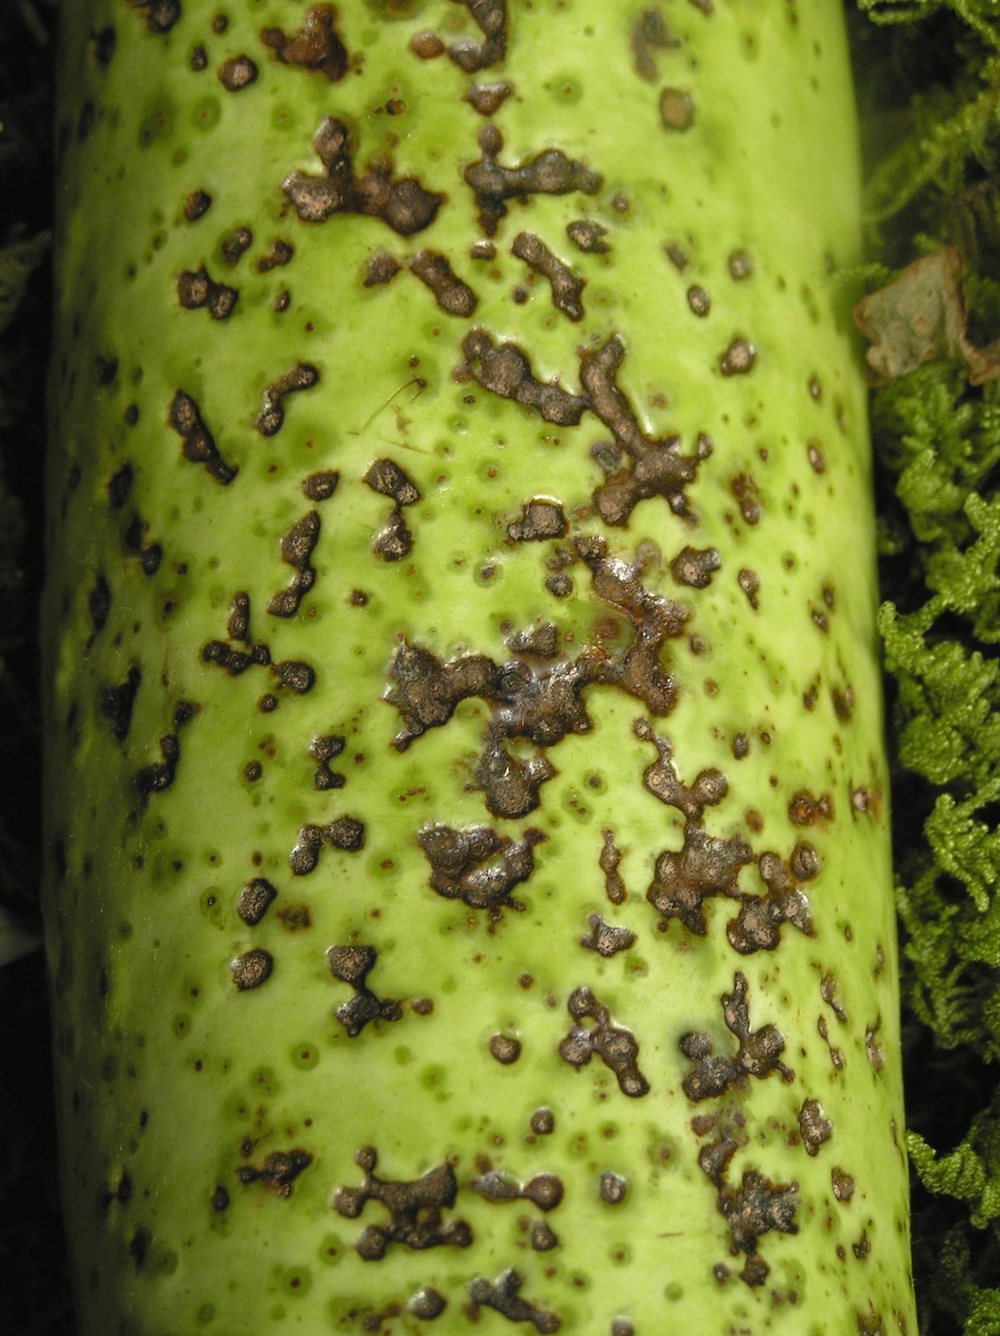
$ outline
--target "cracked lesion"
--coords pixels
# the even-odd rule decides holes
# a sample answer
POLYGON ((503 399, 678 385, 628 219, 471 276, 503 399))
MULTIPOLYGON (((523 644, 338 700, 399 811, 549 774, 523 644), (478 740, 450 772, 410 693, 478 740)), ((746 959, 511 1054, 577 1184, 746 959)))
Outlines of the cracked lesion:
POLYGON ((260 40, 275 52, 276 59, 282 64, 293 65, 323 74, 329 82, 337 82, 344 78, 348 68, 348 55, 345 45, 334 27, 336 11, 332 4, 314 4, 305 12, 301 28, 292 36, 287 36, 280 27, 266 27, 260 31, 260 40))
POLYGON ((283 400, 288 394, 303 391, 313 387, 319 382, 320 376, 318 369, 310 364, 300 363, 264 389, 262 409, 254 421, 255 428, 263 437, 271 437, 279 431, 284 421, 283 400))
POLYGON ((182 455, 191 462, 203 464, 206 470, 216 481, 225 486, 232 482, 238 472, 238 467, 227 465, 221 457, 212 434, 203 421, 199 407, 195 400, 183 390, 178 388, 169 406, 168 417, 169 426, 182 437, 182 455))
POLYGON ((569 239, 578 249, 585 253, 592 254, 604 254, 609 252, 611 246, 603 239, 609 230, 606 226, 594 220, 584 219, 572 220, 566 227, 566 232, 569 239))
POLYGON ((472 1311, 478 1319, 479 1307, 489 1307, 512 1322, 533 1324, 539 1334, 555 1333, 561 1327, 561 1319, 557 1314, 521 1297, 520 1292, 524 1280, 514 1268, 506 1268, 492 1283, 482 1277, 477 1277, 470 1283, 469 1292, 472 1311))
POLYGON ((514 256, 522 260, 549 281, 554 306, 571 321, 579 322, 585 314, 581 298, 585 280, 576 278, 568 266, 554 254, 536 234, 523 230, 514 239, 511 249, 514 256))
POLYGON ((802 846, 797 844, 789 864, 785 864, 777 853, 766 851, 757 856, 757 872, 767 888, 766 894, 757 896, 741 892, 738 916, 727 923, 727 937, 732 947, 741 955, 749 955, 759 950, 774 950, 780 943, 780 929, 785 922, 790 923, 806 936, 814 935, 807 899, 798 883, 815 875, 818 868, 811 870, 806 860, 799 856, 802 846))
POLYGON ((732 1055, 713 1055, 713 1044, 706 1034, 694 1032, 685 1035, 680 1042, 681 1051, 696 1064, 683 1079, 682 1088, 692 1103, 722 1095, 732 1087, 741 1088, 747 1076, 764 1079, 777 1071, 786 1084, 794 1079, 794 1072, 780 1060, 785 1048, 785 1040, 775 1025, 767 1024, 755 1031, 751 1029, 747 999, 748 983, 745 975, 738 971, 734 975, 733 992, 721 995, 724 1024, 738 1041, 738 1051, 732 1055))
POLYGON ((608 525, 624 527, 638 502, 656 495, 663 496, 673 513, 685 519, 691 513, 684 489, 695 481, 699 464, 711 454, 712 442, 705 434, 698 435, 694 456, 682 456, 676 451, 680 439, 674 434, 661 439, 649 439, 642 431, 631 407, 615 381, 625 355, 625 344, 616 333, 597 352, 585 353, 581 361, 580 378, 590 409, 613 434, 616 445, 631 459, 631 467, 614 470, 594 492, 593 499, 601 517, 608 525))
POLYGON ((403 507, 414 504, 421 499, 419 490, 400 466, 390 459, 376 459, 369 467, 361 480, 374 491, 392 499, 393 503, 386 525, 375 537, 372 544, 372 551, 386 561, 399 561, 408 555, 413 546, 413 536, 402 514, 403 507))
POLYGON ((357 852, 364 846, 365 828, 362 822, 350 816, 343 816, 335 819, 325 826, 311 824, 300 827, 296 844, 288 855, 288 863, 294 875, 301 876, 311 874, 318 864, 321 847, 324 843, 333 848, 348 852, 357 852))
POLYGON ((613 1023, 609 1008, 600 1002, 588 986, 579 986, 569 996, 567 1007, 574 1024, 559 1045, 558 1051, 563 1060, 577 1068, 585 1066, 595 1053, 615 1075, 622 1093, 632 1098, 644 1096, 650 1089, 648 1082, 638 1067, 639 1045, 632 1032, 613 1023), (588 1018, 597 1022, 593 1029, 582 1026, 578 1022, 588 1018))
POLYGON ((369 1022, 377 1020, 396 1021, 402 1017, 402 1010, 397 1000, 379 999, 367 985, 367 976, 376 964, 377 954, 373 947, 361 945, 331 946, 326 953, 328 965, 333 977, 351 986, 354 992, 350 1000, 337 1006, 333 1013, 351 1039, 356 1037, 369 1022))
POLYGON ((819 1101, 813 1098, 807 1098, 802 1104, 797 1117, 798 1129, 804 1147, 808 1155, 815 1158, 821 1145, 830 1140, 833 1134, 833 1123, 825 1117, 819 1101))
POLYGON ((438 307, 446 313, 459 317, 467 318, 473 314, 478 304, 478 298, 471 288, 454 273, 446 256, 424 248, 409 260, 409 267, 412 273, 434 294, 438 307))
POLYGON ((294 1182, 301 1172, 312 1163, 313 1156, 302 1148, 294 1148, 288 1151, 277 1151, 269 1153, 259 1167, 251 1164, 239 1165, 235 1174, 242 1185, 247 1186, 255 1182, 262 1182, 271 1192, 282 1198, 288 1198, 292 1193, 294 1182))
POLYGON ((561 505, 544 499, 532 499, 522 504, 520 517, 506 526, 508 537, 514 542, 541 541, 563 538, 567 533, 568 525, 561 505))
POLYGON ((471 374, 481 387, 503 398, 516 401, 536 410, 544 420, 561 426, 578 425, 589 404, 585 398, 568 393, 556 383, 543 383, 534 378, 528 356, 514 343, 495 344, 486 330, 473 329, 465 337, 461 346, 471 374))
POLYGON ((454 1207, 458 1186, 451 1164, 447 1160, 414 1181, 388 1181, 375 1176, 378 1158, 375 1148, 366 1145, 355 1153, 355 1162, 364 1172, 364 1180, 360 1188, 341 1186, 334 1193, 333 1207, 342 1217, 357 1219, 369 1201, 377 1202, 387 1210, 390 1218, 386 1225, 367 1225, 356 1241, 355 1248, 361 1258, 366 1261, 381 1260, 391 1243, 398 1243, 416 1251, 441 1246, 469 1247, 473 1239, 471 1227, 462 1219, 442 1221, 442 1211, 454 1207))
POLYGON ((295 574, 289 586, 272 597, 267 604, 267 610, 270 615, 282 618, 291 618, 298 610, 301 600, 314 584, 316 573, 309 560, 320 535, 321 523, 319 513, 313 510, 300 519, 278 543, 283 562, 293 567, 295 574))
POLYGON ((691 546, 685 546, 670 563, 671 574, 677 584, 698 589, 709 587, 713 576, 722 566, 721 556, 716 548, 697 549, 691 546))
POLYGON ((518 820, 539 806, 538 788, 557 772, 541 749, 549 748, 571 733, 588 733, 592 726, 581 695, 590 684, 614 686, 643 702, 656 715, 668 714, 676 702, 676 684, 660 665, 660 653, 667 639, 681 636, 689 613, 682 606, 648 593, 641 585, 636 568, 608 554, 606 542, 597 536, 575 540, 577 554, 590 569, 595 595, 628 618, 634 632, 631 644, 616 658, 600 645, 585 647, 573 661, 562 656, 534 667, 522 661, 499 665, 485 655, 466 655, 444 663, 427 649, 405 643, 396 653, 390 667, 391 684, 384 698, 400 712, 403 725, 393 742, 401 752, 428 729, 446 724, 460 701, 478 696, 491 706, 476 778, 485 793, 487 809, 495 816, 518 820), (504 744, 521 738, 539 750, 527 761, 511 753, 504 744))
POLYGON ((224 284, 214 282, 203 265, 198 272, 182 271, 175 281, 179 304, 185 309, 207 309, 213 320, 225 320, 232 314, 239 297, 238 291, 224 284))
POLYGON ((595 952, 608 959, 621 951, 630 949, 635 943, 635 934, 623 925, 609 924, 605 921, 600 913, 594 913, 589 916, 588 921, 591 930, 589 935, 579 939, 580 945, 595 952))
POLYGON ((503 167, 496 160, 503 147, 503 138, 499 129, 492 123, 480 129, 478 143, 483 155, 481 159, 466 166, 463 172, 464 179, 473 192, 481 227, 487 236, 495 235, 499 222, 508 214, 507 201, 514 198, 524 199, 531 194, 539 193, 561 195, 577 191, 591 196, 600 189, 602 178, 583 163, 569 158, 559 149, 547 149, 516 167, 503 167))
POLYGON ((436 893, 447 899, 460 899, 470 908, 487 910, 490 920, 497 920, 504 908, 522 912, 525 906, 511 895, 516 886, 528 880, 534 870, 534 847, 546 838, 539 830, 529 828, 517 842, 488 827, 480 826, 460 830, 439 824, 424 827, 415 837, 430 865, 429 885, 436 893))
POLYGON ((390 163, 380 158, 360 177, 355 177, 348 147, 348 128, 342 121, 326 116, 314 135, 313 146, 325 169, 325 176, 313 176, 296 169, 286 176, 281 187, 303 222, 321 222, 339 212, 378 217, 400 235, 409 236, 429 226, 445 196, 426 191, 412 176, 393 181, 390 163))

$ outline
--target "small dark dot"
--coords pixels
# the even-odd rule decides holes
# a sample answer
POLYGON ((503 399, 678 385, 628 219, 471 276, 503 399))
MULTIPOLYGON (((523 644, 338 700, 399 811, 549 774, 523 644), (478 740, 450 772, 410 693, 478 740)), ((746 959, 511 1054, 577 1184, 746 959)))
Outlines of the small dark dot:
POLYGON ((259 761, 253 761, 246 764, 243 771, 244 777, 248 782, 255 782, 261 778, 264 769, 259 761))

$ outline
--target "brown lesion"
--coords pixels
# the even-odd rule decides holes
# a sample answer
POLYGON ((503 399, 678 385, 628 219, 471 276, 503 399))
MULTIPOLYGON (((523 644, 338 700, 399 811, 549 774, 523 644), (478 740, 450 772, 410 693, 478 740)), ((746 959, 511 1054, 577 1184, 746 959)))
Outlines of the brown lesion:
POLYGON ((391 499, 393 504, 386 524, 373 540, 372 551, 386 561, 400 561, 410 553, 413 543, 413 535, 406 522, 402 512, 404 507, 414 504, 421 499, 419 490, 401 467, 392 460, 386 458, 373 461, 361 480, 374 491, 391 499))
POLYGON ((312 388, 319 382, 320 374, 317 368, 311 364, 299 363, 264 389, 262 409, 254 421, 255 428, 263 437, 271 437, 279 431, 284 421, 284 412, 283 401, 287 395, 312 388))
POLYGON ((262 920, 270 905, 278 895, 273 885, 266 878, 254 878, 243 886, 237 899, 236 912, 240 919, 248 926, 255 926, 262 920))
POLYGON ((501 166, 496 160, 503 147, 503 135, 492 122, 480 129, 478 143, 483 155, 481 159, 466 166, 462 175, 474 194, 481 227, 487 236, 494 236, 500 221, 507 215, 507 201, 514 198, 524 199, 535 193, 561 195, 577 191, 593 196, 600 188, 603 178, 580 161, 570 159, 559 149, 548 149, 512 168, 501 166))
POLYGON ((363 286, 367 288, 384 285, 388 283, 400 272, 402 267, 397 259, 388 252, 381 250, 371 255, 366 262, 363 286))
POLYGON ((329 770, 329 762, 343 753, 347 740, 341 735, 314 736, 307 753, 318 764, 313 779, 315 790, 326 791, 343 787, 346 779, 343 774, 329 770))
POLYGON ((546 1213, 556 1209, 564 1198, 563 1182, 554 1174, 542 1173, 523 1184, 513 1176, 487 1166, 480 1174, 469 1182, 470 1189, 488 1201, 499 1202, 527 1200, 546 1213))
POLYGON ((714 573, 722 568, 721 556, 716 548, 697 549, 691 546, 685 546, 670 563, 671 574, 676 583, 689 587, 701 589, 709 586, 714 573))
POLYGON ((592 254, 607 254, 610 250, 610 245, 603 239, 609 230, 606 226, 594 220, 586 219, 571 220, 566 226, 566 232, 569 239, 578 249, 585 253, 592 254))
POLYGON ((124 681, 120 684, 103 688, 99 696, 99 708, 102 715, 110 723, 113 736, 120 742, 124 742, 128 736, 130 728, 134 702, 141 680, 141 673, 139 668, 133 664, 129 669, 124 681))
POLYGON ((481 387, 503 398, 513 400, 535 409, 545 421, 564 426, 578 425, 589 404, 585 398, 568 393, 557 384, 540 382, 534 377, 528 356, 516 345, 508 342, 497 345, 485 330, 473 329, 465 336, 462 346, 468 369, 481 387))
POLYGON ((272 597, 267 604, 267 610, 270 615, 282 618, 290 618, 297 612, 302 598, 314 585, 316 573, 309 560, 320 535, 321 523, 319 513, 314 510, 303 516, 279 542, 279 548, 283 562, 293 567, 295 574, 289 586, 272 597))
POLYGON ((477 1321, 480 1307, 489 1307, 512 1322, 532 1324, 542 1336, 558 1331, 561 1325, 561 1318, 556 1314, 522 1298, 519 1292, 523 1284, 523 1279, 515 1269, 507 1268, 492 1283, 481 1277, 476 1277, 469 1285, 470 1307, 477 1321))
POLYGON ((146 543, 145 539, 149 526, 148 522, 144 522, 139 514, 135 513, 121 535, 123 547, 130 553, 138 558, 139 566, 146 576, 153 576, 159 568, 163 554, 162 546, 159 542, 146 543))
POLYGON ((464 98, 478 114, 487 117, 494 115, 513 91, 513 86, 505 80, 491 83, 474 83, 467 88, 464 94, 464 98))
POLYGON ((332 946, 326 952, 327 963, 334 978, 347 984, 355 991, 349 1001, 342 1003, 335 1008, 334 1015, 351 1039, 356 1037, 369 1022, 380 1020, 392 1022, 401 1019, 402 1010, 398 1002, 390 999, 379 999, 367 985, 367 977, 377 962, 377 953, 373 947, 362 945, 332 946))
POLYGON ((514 256, 522 260, 549 281, 554 306, 571 321, 579 322, 585 314, 581 298, 585 280, 576 278, 568 266, 534 233, 522 230, 514 239, 511 248, 514 256))
POLYGON ((583 734, 592 728, 581 694, 588 685, 615 686, 639 700, 655 715, 667 715, 676 703, 677 689, 673 677, 662 668, 659 657, 667 639, 681 637, 689 614, 685 607, 651 594, 641 585, 637 568, 609 555, 604 538, 586 537, 575 540, 576 555, 590 568, 595 595, 629 620, 633 631, 632 642, 615 656, 602 644, 587 645, 572 661, 563 655, 536 666, 520 661, 499 665, 486 655, 465 655, 445 663, 425 648, 404 643, 396 653, 389 670, 391 684, 384 698, 400 712, 403 725, 393 742, 400 752, 430 728, 446 725, 460 701, 477 696, 491 707, 476 777, 486 796, 487 809, 495 816, 518 820, 539 806, 538 789, 557 772, 543 752, 571 733, 583 734), (539 749, 529 761, 512 754, 504 744, 519 738, 539 749))
POLYGON ((833 803, 829 794, 821 794, 818 798, 808 791, 800 791, 793 796, 788 805, 789 820, 794 824, 801 827, 824 823, 832 820, 834 815, 833 803))
POLYGON ((273 958, 270 953, 261 948, 254 948, 232 959, 229 967, 232 982, 237 991, 242 992, 255 989, 265 983, 273 971, 273 958))
POLYGON ((280 27, 264 27, 260 33, 261 42, 273 50, 278 61, 283 64, 296 66, 323 74, 330 83, 343 80, 348 68, 348 55, 345 45, 334 27, 336 11, 332 4, 314 4, 306 11, 301 27, 293 36, 287 36, 280 27))
POLYGON ((516 841, 488 827, 478 826, 459 830, 439 823, 425 827, 417 833, 416 840, 430 864, 429 886, 438 894, 447 899, 459 899, 471 908, 486 910, 491 921, 498 919, 504 908, 522 912, 525 905, 512 897, 513 888, 527 881, 534 871, 534 848, 546 837, 539 831, 531 827, 516 841))
POLYGON ((254 270, 259 274, 266 274, 276 268, 288 265, 294 256, 294 246, 280 238, 275 238, 272 243, 270 250, 256 259, 253 265, 254 270))
POLYGON ((648 8, 636 19, 632 27, 630 41, 636 73, 646 82, 655 82, 658 72, 654 52, 678 48, 681 44, 670 32, 659 8, 648 8))
POLYGON ((168 413, 169 426, 182 437, 182 455, 192 462, 203 464, 207 472, 222 485, 229 485, 238 473, 238 467, 227 465, 221 457, 212 434, 204 422, 198 405, 194 399, 183 390, 178 388, 169 406, 168 413))
POLYGON ((129 0, 131 7, 137 11, 142 18, 147 31, 155 35, 168 33, 181 15, 180 0, 129 0))
POLYGON ((263 642, 253 642, 250 633, 250 599, 246 591, 238 591, 233 597, 226 625, 227 635, 236 645, 220 640, 209 641, 203 647, 200 655, 202 662, 219 666, 231 677, 239 676, 252 667, 264 667, 284 685, 296 694, 302 695, 310 691, 315 682, 315 673, 311 666, 304 662, 295 660, 272 662, 269 646, 263 642))
POLYGON ((186 222, 195 222, 206 214, 212 203, 212 196, 202 189, 195 189, 186 196, 182 211, 186 222))
POLYGON ((256 63, 244 53, 223 60, 217 70, 217 76, 220 82, 227 91, 235 93, 241 91, 256 82, 259 72, 256 63))
POLYGON ((175 283, 179 304, 185 309, 207 309, 213 320, 225 320, 233 313, 239 297, 238 291, 222 283, 217 283, 212 280, 204 266, 198 272, 182 271, 178 276, 175 283))
POLYGON ((446 256, 424 248, 409 260, 410 271, 433 293, 439 308, 449 314, 459 317, 468 318, 473 314, 478 304, 478 298, 471 288, 454 273, 446 256))
POLYGON ((733 478, 730 483, 730 490, 740 509, 741 514, 745 522, 752 526, 759 523, 762 511, 760 493, 759 488, 754 478, 749 473, 741 473, 733 478))
POLYGON ((715 1055, 713 1043, 707 1034, 696 1032, 687 1033, 680 1041, 681 1050, 694 1064, 683 1079, 682 1089, 693 1103, 725 1094, 732 1087, 741 1088, 748 1076, 765 1079, 776 1071, 786 1084, 794 1079, 794 1072, 780 1060, 785 1048, 785 1040, 775 1025, 767 1024, 755 1031, 751 1029, 747 999, 748 983, 745 975, 738 971, 734 974, 733 992, 722 994, 721 1000, 724 1023, 738 1043, 736 1054, 715 1055))
POLYGON ((340 816, 324 826, 310 824, 300 827, 296 844, 288 855, 288 863, 294 875, 301 876, 311 874, 318 864, 322 844, 347 852, 357 852, 364 847, 365 827, 361 821, 351 816, 340 816))
POLYGON ((825 1117, 819 1101, 814 1098, 807 1098, 802 1104, 797 1117, 798 1128, 802 1143, 808 1155, 814 1157, 818 1154, 820 1146, 830 1140, 833 1134, 833 1123, 825 1117))
POLYGON ((621 951, 630 949, 635 943, 635 934, 623 925, 607 923, 600 913, 592 913, 588 919, 590 934, 579 939, 581 946, 594 951, 603 957, 609 958, 621 951))
POLYGON ((814 936, 808 902, 799 882, 811 879, 818 871, 818 858, 813 862, 803 851, 815 853, 810 846, 799 844, 795 848, 787 866, 777 853, 768 850, 757 856, 757 870, 768 891, 763 895, 739 894, 740 906, 738 916, 727 923, 727 937, 732 947, 741 955, 750 955, 759 950, 774 950, 780 943, 780 932, 783 924, 790 923, 806 936, 814 936))
POLYGON ((382 159, 375 161, 361 177, 355 177, 348 145, 349 133, 346 124, 328 115, 321 123, 313 138, 313 146, 325 169, 325 176, 313 176, 296 169, 285 178, 281 187, 303 222, 321 222, 338 212, 378 217, 400 235, 408 236, 420 231, 432 223, 445 196, 426 191, 414 177, 392 180, 391 164, 382 159))
POLYGON ((223 239, 220 249, 224 262, 231 267, 235 266, 253 243, 253 236, 251 230, 244 226, 238 226, 232 234, 223 239))
POLYGON ((180 757, 179 732, 193 718, 200 707, 188 702, 181 702, 174 709, 172 722, 174 731, 160 738, 159 745, 161 760, 142 768, 134 777, 134 786, 139 796, 140 801, 143 805, 151 794, 163 792, 173 786, 180 757))
POLYGON ((356 1252, 365 1261, 381 1260, 391 1243, 397 1243, 414 1250, 423 1250, 440 1246, 468 1247, 473 1241, 472 1229, 463 1219, 442 1221, 442 1211, 454 1207, 458 1186, 451 1163, 447 1160, 414 1181, 388 1181, 375 1176, 378 1158, 375 1148, 366 1145, 355 1152, 355 1162, 365 1173, 360 1189, 341 1185, 334 1194, 333 1207, 341 1217, 357 1219, 369 1201, 377 1202, 387 1210, 390 1218, 386 1225, 367 1225, 355 1242, 356 1252))
POLYGON ((627 897, 627 889, 619 871, 622 854, 616 844, 614 834, 610 829, 603 829, 602 834, 603 844, 599 859, 599 866, 605 877, 605 892, 610 902, 617 905, 623 903, 627 897))
POLYGON ((446 53, 453 63, 466 73, 473 73, 503 61, 506 56, 507 32, 507 15, 506 0, 455 0, 467 9, 483 34, 482 40, 478 42, 470 38, 461 38, 447 45, 433 32, 426 31, 415 34, 410 43, 411 51, 421 59, 433 59, 446 53))
POLYGON ((567 1009, 573 1021, 571 1029, 559 1044, 558 1051, 563 1060, 577 1068, 587 1065, 595 1053, 615 1075, 622 1093, 631 1098, 642 1097, 650 1091, 649 1083, 638 1068, 639 1045, 633 1032, 613 1023, 609 1008, 601 1003, 589 987, 582 985, 573 990, 567 1001, 567 1009), (579 1023, 587 1018, 596 1022, 593 1029, 579 1023))
POLYGON ((543 499, 532 499, 522 504, 520 518, 507 525, 508 537, 514 542, 540 541, 562 538, 567 534, 568 525, 561 504, 543 499))
POLYGON ((299 1174, 312 1163, 313 1156, 302 1148, 294 1148, 288 1151, 277 1151, 269 1153, 259 1167, 251 1164, 241 1164, 235 1174, 242 1185, 247 1186, 255 1182, 260 1182, 278 1197, 287 1198, 291 1195, 294 1183, 299 1174))

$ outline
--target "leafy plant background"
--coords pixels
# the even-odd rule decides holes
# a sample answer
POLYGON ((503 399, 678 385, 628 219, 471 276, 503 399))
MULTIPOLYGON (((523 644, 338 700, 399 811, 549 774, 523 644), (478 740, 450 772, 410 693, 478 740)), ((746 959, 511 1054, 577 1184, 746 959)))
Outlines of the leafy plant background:
MULTIPOLYGON (((898 909, 904 958, 904 1047, 913 1184, 914 1263, 922 1336, 998 1336, 1000 1327, 1000 842, 1000 380, 971 388, 961 365, 942 360, 926 364, 873 393, 887 694, 889 703, 898 909)), ((45 381, 50 321, 49 231, 53 204, 53 68, 58 0, 0 0, 0 771, 7 796, 0 803, 0 916, 31 929, 36 922, 41 772, 37 687, 36 611, 43 572, 45 381)), ((950 244, 961 252, 972 342, 1000 340, 1000 3, 996 0, 847 0, 866 161, 869 263, 859 277, 876 288, 915 258, 950 244)), ((0 968, 0 1330, 16 1336, 66 1336, 73 1328, 72 1300, 58 1203, 46 985, 40 951, 0 968)))

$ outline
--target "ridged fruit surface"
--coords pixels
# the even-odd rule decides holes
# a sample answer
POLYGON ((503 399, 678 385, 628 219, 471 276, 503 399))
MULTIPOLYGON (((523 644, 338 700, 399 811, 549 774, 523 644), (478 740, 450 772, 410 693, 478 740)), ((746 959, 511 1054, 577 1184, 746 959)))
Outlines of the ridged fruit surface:
POLYGON ((85 1336, 509 1330, 616 1336, 913 1333, 892 901, 874 616, 873 532, 864 390, 839 271, 859 258, 856 129, 840 4, 833 1, 344 0, 336 7, 279 0, 80 0, 64 7, 57 323, 47 608, 49 947, 56 1000, 66 1206, 85 1336))

